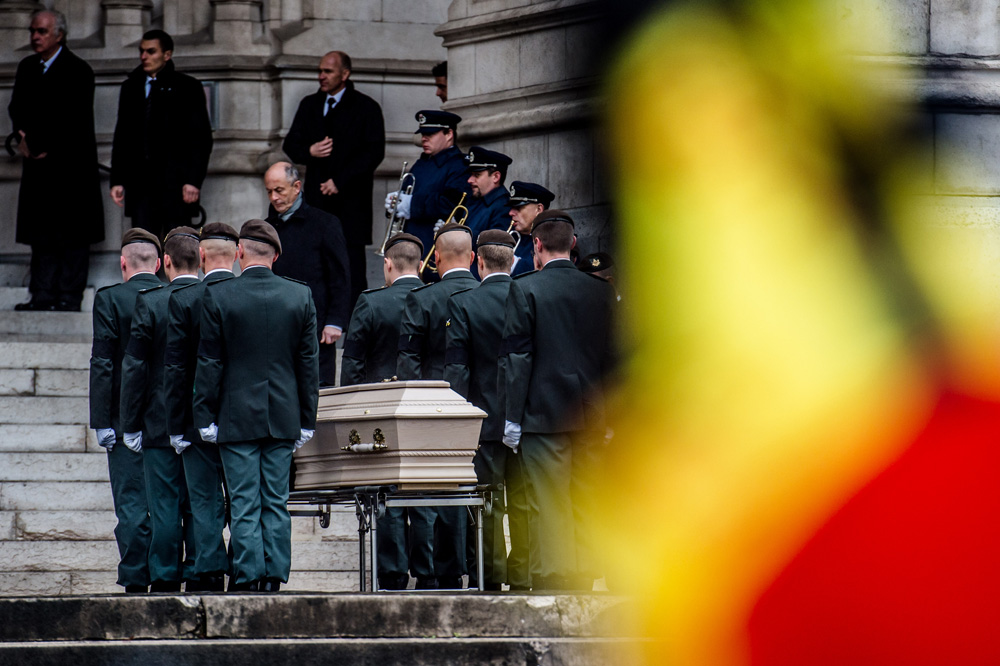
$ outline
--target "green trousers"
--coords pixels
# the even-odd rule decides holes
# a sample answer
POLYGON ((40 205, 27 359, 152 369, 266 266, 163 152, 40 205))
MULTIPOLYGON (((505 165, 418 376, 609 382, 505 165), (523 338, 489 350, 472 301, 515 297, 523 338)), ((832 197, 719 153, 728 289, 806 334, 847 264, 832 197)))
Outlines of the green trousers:
POLYGON ((119 438, 108 455, 109 475, 117 524, 114 531, 120 556, 117 584, 122 586, 135 585, 150 585, 150 575, 147 560, 151 533, 143 468, 143 454, 130 451, 119 438))
POLYGON ((148 561, 151 582, 179 582, 183 581, 184 535, 182 518, 185 480, 183 466, 180 458, 172 447, 163 448, 145 447, 142 453, 151 532, 148 561))
POLYGON ((510 550, 507 556, 507 583, 514 589, 527 589, 531 586, 529 550, 530 552, 527 490, 522 461, 523 455, 505 447, 507 450, 504 471, 505 506, 510 537, 510 550))
MULTIPOLYGON (((505 512, 502 486, 505 481, 506 462, 510 449, 498 441, 481 441, 473 462, 479 484, 502 487, 500 492, 494 494, 495 499, 490 516, 483 515, 483 555, 485 583, 497 585, 507 582, 507 552, 503 526, 503 519, 505 512)), ((470 576, 470 587, 476 583, 475 539, 471 532, 471 525, 467 549, 468 557, 468 569, 470 576)))
POLYGON ((201 576, 223 574, 229 570, 229 562, 223 535, 226 519, 225 497, 223 491, 223 472, 219 446, 212 444, 193 443, 179 455, 182 462, 191 510, 191 539, 194 545, 194 557, 189 578, 196 579, 201 576))
POLYGON ((411 575, 417 578, 458 578, 465 573, 465 550, 468 510, 464 507, 410 507, 407 512, 410 523, 409 538, 409 562, 411 575))
POLYGON ((387 508, 383 517, 377 519, 378 577, 385 577, 400 576, 407 573, 409 568, 407 552, 407 509, 403 507, 387 508))
POLYGON ((287 583, 291 561, 291 520, 287 507, 289 492, 289 475, 294 441, 269 439, 245 443, 224 443, 220 445, 220 452, 231 503, 231 543, 233 551, 233 569, 231 573, 238 584, 268 578, 287 583))

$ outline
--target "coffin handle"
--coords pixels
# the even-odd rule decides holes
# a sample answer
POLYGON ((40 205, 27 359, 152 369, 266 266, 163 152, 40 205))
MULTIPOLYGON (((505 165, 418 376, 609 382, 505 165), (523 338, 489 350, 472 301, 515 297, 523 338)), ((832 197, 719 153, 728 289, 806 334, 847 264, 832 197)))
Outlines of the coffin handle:
POLYGON ((387 450, 388 446, 385 442, 385 438, 383 433, 380 428, 376 428, 373 432, 373 442, 362 443, 360 435, 357 430, 352 429, 349 434, 349 444, 340 448, 342 451, 356 453, 372 453, 387 450))

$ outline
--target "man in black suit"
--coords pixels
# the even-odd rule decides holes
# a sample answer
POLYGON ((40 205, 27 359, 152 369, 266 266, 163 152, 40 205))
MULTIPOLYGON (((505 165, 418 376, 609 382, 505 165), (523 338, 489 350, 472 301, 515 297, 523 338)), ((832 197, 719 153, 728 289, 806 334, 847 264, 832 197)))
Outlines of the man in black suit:
MULTIPOLYGON (((423 244, 416 236, 401 232, 391 237, 386 244, 383 266, 386 287, 364 291, 359 297, 352 316, 345 343, 340 385, 346 386, 381 381, 396 376, 397 348, 406 295, 413 289, 423 285, 417 274, 423 254, 423 244)), ((403 508, 387 508, 385 514, 378 521, 378 563, 379 585, 380 589, 405 589, 408 583, 408 557, 406 549, 406 530, 407 510, 403 508)))
POLYGON ((321 58, 319 69, 319 91, 305 97, 301 102, 282 148, 293 162, 307 166, 304 196, 307 203, 338 217, 343 225, 350 264, 351 288, 350 306, 367 286, 365 245, 372 243, 372 201, 374 172, 383 159, 385 150, 385 131, 381 106, 371 98, 357 91, 350 79, 352 64, 349 55, 339 51, 331 51, 321 58))
POLYGON ((18 64, 9 110, 23 163, 18 202, 16 242, 31 245, 31 302, 16 305, 17 310, 51 310, 78 311, 87 282, 90 244, 104 240, 104 220, 98 171, 93 109, 95 78, 91 67, 65 46, 66 22, 62 13, 43 9, 32 16, 30 29, 32 54, 18 64))
POLYGON ((282 582, 287 582, 291 564, 291 520, 287 507, 292 452, 314 435, 318 400, 318 380, 316 315, 310 291, 304 284, 277 276, 270 270, 282 247, 276 231, 264 220, 250 220, 241 227, 238 256, 242 272, 239 278, 211 283, 205 291, 195 383, 194 420, 203 440, 218 443, 231 499, 231 540, 234 557, 229 590, 277 592, 282 582))
POLYGON ((296 168, 288 162, 279 162, 268 168, 264 180, 271 205, 266 221, 277 230, 284 252, 274 263, 273 270, 276 275, 287 277, 306 283, 310 288, 315 303, 320 347, 319 358, 321 386, 332 386, 336 383, 337 367, 335 346, 349 320, 352 304, 348 260, 340 221, 332 215, 305 202, 302 195, 302 183, 296 168))
POLYGON ((150 576, 147 559, 150 540, 150 527, 142 455, 125 446, 120 418, 121 370, 130 336, 132 318, 138 292, 161 284, 155 273, 160 268, 159 239, 142 229, 130 229, 122 238, 120 263, 123 283, 102 288, 96 293, 93 309, 93 341, 89 381, 90 427, 96 430, 98 444, 107 449, 110 482, 117 523, 115 535, 119 551, 118 584, 124 586, 127 593, 140 593, 148 591, 150 576))
MULTIPOLYGON (((457 291, 478 285, 469 268, 474 256, 469 227, 455 223, 447 223, 439 230, 435 239, 435 260, 441 276, 441 281, 412 290, 406 295, 398 348, 397 375, 400 380, 423 379, 444 380, 447 310, 448 298, 457 291)), ((417 588, 461 588, 461 578, 465 570, 466 511, 460 507, 441 508, 415 508, 410 511, 410 571, 417 580, 417 588)))
POLYGON ((117 206, 124 206, 126 215, 132 219, 132 226, 143 228, 160 237, 171 228, 187 224, 196 215, 213 143, 205 96, 201 83, 192 77, 176 71, 172 59, 174 45, 171 36, 161 30, 150 30, 143 35, 139 48, 141 65, 131 72, 121 87, 117 122, 113 140, 110 183, 112 199, 117 206))
POLYGON ((506 393, 503 443, 521 453, 527 484, 531 573, 533 589, 592 589, 597 570, 594 544, 589 532, 589 503, 594 495, 589 478, 606 434, 603 406, 603 384, 614 360, 611 332, 615 291, 605 280, 578 271, 569 257, 575 243, 573 219, 565 212, 553 209, 536 216, 532 230, 535 260, 542 269, 522 275, 512 282, 506 303, 501 382, 506 393))
POLYGON ((184 569, 184 529, 186 497, 183 465, 168 437, 164 376, 164 362, 168 324, 168 305, 170 294, 182 286, 197 284, 199 239, 195 229, 188 227, 177 227, 168 233, 164 243, 163 269, 169 283, 142 290, 137 294, 129 342, 122 364, 121 397, 121 425, 125 445, 135 451, 142 451, 147 497, 152 534, 148 559, 152 592, 178 592, 187 573, 184 569))

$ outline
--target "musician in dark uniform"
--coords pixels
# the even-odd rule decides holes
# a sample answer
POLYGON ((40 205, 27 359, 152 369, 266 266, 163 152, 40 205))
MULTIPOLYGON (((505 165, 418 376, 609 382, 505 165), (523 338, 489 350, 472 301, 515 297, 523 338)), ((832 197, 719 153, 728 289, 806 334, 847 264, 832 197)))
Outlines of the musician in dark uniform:
POLYGON ((104 240, 104 217, 98 170, 93 108, 95 80, 92 68, 66 47, 66 19, 59 11, 41 10, 31 16, 31 54, 18 64, 9 107, 14 133, 20 140, 17 148, 23 159, 17 209, 16 242, 31 245, 31 301, 14 306, 18 310, 47 310, 78 311, 87 282, 90 244, 104 240))
POLYGON ((171 36, 162 30, 150 30, 144 34, 139 45, 140 66, 131 72, 121 87, 117 121, 113 138, 110 179, 112 200, 131 218, 133 226, 143 228, 159 236, 173 227, 188 224, 197 213, 203 182, 206 176, 213 142, 205 95, 201 82, 190 76, 176 71, 172 58, 174 45, 171 36))
MULTIPOLYGON (((392 236, 387 243, 383 264, 386 286, 363 292, 357 302, 350 323, 344 348, 341 376, 341 386, 378 382, 396 376, 397 352, 405 298, 409 291, 422 285, 417 273, 423 254, 423 245, 417 237, 405 232, 392 236)), ((407 510, 403 508, 387 508, 384 516, 378 520, 378 571, 379 587, 383 589, 405 589, 409 580, 406 541, 407 510)))
POLYGON ((568 256, 575 242, 573 220, 564 211, 548 210, 535 218, 532 233, 536 262, 542 269, 514 279, 507 299, 504 330, 505 444, 521 452, 528 490, 532 585, 534 589, 591 589, 598 573, 593 542, 589 534, 589 504, 593 494, 589 478, 592 460, 598 455, 606 434, 603 406, 603 382, 614 360, 611 333, 615 291, 605 280, 578 271, 568 256))
POLYGON ((350 268, 350 293, 346 298, 349 312, 357 297, 367 286, 366 245, 372 242, 372 199, 374 172, 384 157, 385 134, 382 110, 376 100, 356 90, 350 78, 352 67, 351 58, 344 52, 332 51, 323 56, 319 65, 319 90, 301 100, 282 150, 296 163, 307 166, 304 193, 305 202, 338 218, 343 229, 350 268))
POLYGON ((457 127, 462 119, 456 114, 438 110, 421 110, 415 116, 419 126, 415 133, 421 134, 422 154, 409 171, 415 179, 411 196, 401 192, 391 192, 386 199, 386 210, 391 209, 394 200, 398 199, 398 211, 406 221, 405 231, 418 237, 428 250, 433 243, 435 228, 439 221, 445 221, 458 203, 463 193, 467 195, 465 203, 469 203, 468 196, 471 192, 468 186, 463 153, 457 148, 457 127))
POLYGON ((202 281, 173 291, 169 296, 164 377, 167 429, 172 447, 179 452, 191 509, 191 536, 194 546, 194 557, 186 591, 223 591, 229 564, 223 535, 226 519, 226 509, 223 491, 223 471, 218 445, 203 441, 193 423, 192 408, 197 353, 200 336, 200 319, 205 289, 214 282, 233 278, 233 269, 239 236, 229 224, 211 221, 202 228, 198 250, 200 265, 205 277, 202 281))
POLYGON ((467 169, 467 180, 472 192, 472 203, 469 207, 469 215, 467 223, 475 236, 487 229, 499 229, 506 230, 509 226, 509 193, 504 185, 508 169, 512 161, 507 155, 477 146, 473 146, 464 158, 467 169))
POLYGON ((315 309, 308 286, 274 274, 270 268, 282 249, 276 230, 264 220, 250 220, 241 227, 238 256, 242 272, 240 277, 211 283, 205 290, 195 382, 194 421, 203 440, 218 443, 231 500, 231 540, 234 558, 229 590, 278 592, 281 582, 287 582, 291 564, 291 520, 287 507, 292 452, 314 435, 318 397, 318 350, 315 309))
POLYGON ((117 520, 115 535, 119 551, 118 584, 124 586, 127 593, 146 592, 151 581, 147 561, 150 539, 150 527, 142 455, 124 446, 120 416, 121 374, 122 362, 129 342, 133 313, 138 292, 162 284, 155 274, 160 268, 160 242, 155 236, 141 229, 131 229, 123 235, 120 262, 124 283, 102 288, 96 293, 93 309, 93 342, 89 381, 90 427, 96 430, 98 443, 107 449, 112 496, 117 520))
MULTIPOLYGON (((447 311, 447 300, 454 292, 478 285, 468 268, 474 259, 471 234, 467 226, 449 222, 440 229, 435 240, 435 260, 441 276, 441 281, 411 290, 406 296, 398 349, 397 376, 401 379, 444 379, 447 311)), ((410 511, 410 570, 420 588, 439 587, 443 589, 461 588, 461 577, 465 571, 465 557, 466 511, 460 507, 443 508, 417 508, 410 511)))
POLYGON ((535 270, 533 258, 533 248, 531 240, 531 231, 534 220, 540 213, 549 208, 554 198, 554 194, 539 184, 517 181, 510 184, 509 214, 514 225, 512 230, 520 236, 520 241, 515 250, 514 265, 510 274, 514 277, 535 270))
POLYGON ((486 230, 477 238, 477 265, 483 281, 477 288, 457 292, 449 298, 445 378, 453 389, 488 414, 482 423, 479 446, 474 461, 479 484, 500 486, 501 503, 494 503, 492 514, 484 518, 484 588, 499 591, 502 583, 509 583, 512 590, 530 590, 528 556, 526 496, 519 458, 502 443, 504 412, 498 389, 498 365, 504 326, 504 310, 511 280, 509 273, 513 257, 514 239, 503 230, 486 230), (506 489, 511 545, 511 554, 507 554, 503 527, 504 507, 503 496, 506 489))
POLYGON ((183 465, 168 436, 164 384, 164 362, 168 324, 168 300, 172 292, 183 286, 197 284, 199 238, 196 229, 181 226, 170 230, 164 242, 163 270, 170 283, 141 290, 137 296, 128 346, 122 364, 121 397, 121 424, 125 445, 135 451, 142 451, 147 496, 152 534, 149 551, 149 564, 152 592, 178 592, 185 577, 184 562, 183 518, 186 495, 183 465))

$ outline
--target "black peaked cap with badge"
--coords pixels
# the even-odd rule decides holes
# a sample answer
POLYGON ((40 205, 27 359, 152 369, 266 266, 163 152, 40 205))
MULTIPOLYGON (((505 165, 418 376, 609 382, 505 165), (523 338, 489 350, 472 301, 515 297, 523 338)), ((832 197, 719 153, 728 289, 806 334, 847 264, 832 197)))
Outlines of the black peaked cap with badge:
POLYGON ((414 115, 418 123, 418 129, 413 133, 426 134, 433 134, 447 129, 456 130, 458 125, 462 121, 461 117, 456 114, 450 112, 439 110, 421 110, 414 115))
POLYGON ((122 249, 127 245, 138 243, 148 243, 154 245, 159 252, 163 249, 157 236, 148 231, 137 227, 130 229, 123 234, 121 244, 122 249))
POLYGON ((491 168, 506 173, 507 168, 512 162, 511 158, 499 152, 490 150, 479 146, 473 146, 465 156, 464 161, 467 168, 467 172, 476 172, 491 168))
POLYGON ((538 184, 520 181, 513 181, 508 188, 510 193, 509 204, 512 207, 519 207, 531 203, 542 204, 547 208, 552 202, 556 196, 553 193, 544 187, 538 184))
POLYGON ((390 237, 386 244, 385 251, 386 252, 397 244, 405 242, 410 242, 416 244, 419 248, 421 253, 423 253, 424 247, 422 241, 414 235, 405 232, 401 232, 390 237))
POLYGON ((239 234, 231 225, 221 222, 211 222, 203 226, 200 235, 200 240, 207 240, 212 239, 232 241, 238 243, 239 239, 239 234))
POLYGON ((273 226, 264 220, 256 219, 251 219, 243 224, 239 235, 240 239, 247 239, 269 244, 280 254, 282 251, 280 240, 277 232, 273 226))

